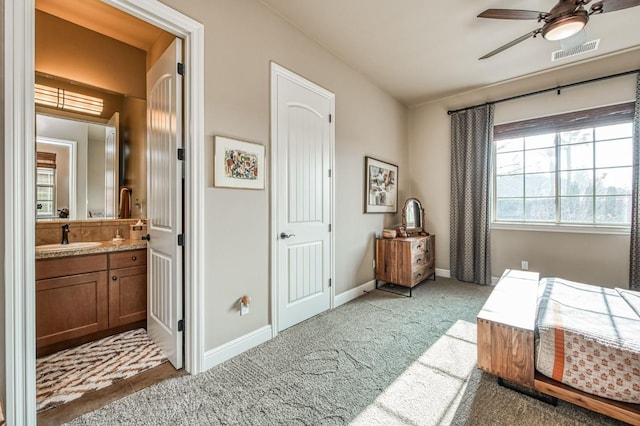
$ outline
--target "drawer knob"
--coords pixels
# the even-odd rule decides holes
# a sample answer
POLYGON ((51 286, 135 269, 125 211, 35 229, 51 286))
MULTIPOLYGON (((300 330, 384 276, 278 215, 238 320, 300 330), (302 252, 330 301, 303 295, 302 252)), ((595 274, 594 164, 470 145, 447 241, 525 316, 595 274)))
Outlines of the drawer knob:
POLYGON ((422 246, 420 243, 417 247, 417 249, 421 249, 422 247, 422 246))
POLYGON ((112 280, 115 281, 118 279, 117 276, 113 275, 115 276, 112 276, 112 280))
POLYGON ((132 261, 136 261, 137 259, 137 257, 136 256, 132 256, 131 259, 132 261))
POLYGON ((422 258, 418 258, 417 261, 417 263, 420 263, 418 264, 422 263, 422 258))

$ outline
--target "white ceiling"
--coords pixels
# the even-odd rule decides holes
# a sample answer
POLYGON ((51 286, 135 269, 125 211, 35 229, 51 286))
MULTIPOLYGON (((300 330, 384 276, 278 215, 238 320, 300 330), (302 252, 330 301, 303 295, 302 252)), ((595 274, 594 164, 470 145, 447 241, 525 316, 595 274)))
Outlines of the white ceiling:
POLYGON ((587 40, 601 39, 599 50, 551 63, 551 52, 561 49, 559 42, 546 41, 541 37, 529 39, 491 58, 480 61, 479 57, 541 26, 535 21, 482 19, 475 16, 489 8, 523 9, 548 12, 555 4, 556 0, 442 0, 437 2, 432 0, 259 0, 264 4, 348 64, 368 76, 370 80, 406 105, 414 105, 476 88, 627 49, 640 48, 640 7, 633 8, 592 16, 586 27, 587 40))

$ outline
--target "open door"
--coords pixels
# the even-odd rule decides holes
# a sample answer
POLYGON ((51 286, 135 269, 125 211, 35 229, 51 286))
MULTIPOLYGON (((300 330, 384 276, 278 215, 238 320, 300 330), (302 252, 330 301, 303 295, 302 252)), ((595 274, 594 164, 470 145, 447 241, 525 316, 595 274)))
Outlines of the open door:
POLYGON ((182 165, 177 155, 178 149, 182 148, 182 76, 178 74, 177 69, 182 56, 181 40, 176 39, 147 73, 147 180, 148 216, 148 287, 147 322, 148 334, 155 343, 159 345, 175 368, 183 368, 183 301, 182 264, 183 248, 177 239, 182 237, 182 165))
POLYGON ((118 195, 118 181, 119 173, 118 169, 119 147, 119 113, 116 111, 107 124, 105 130, 105 208, 104 217, 109 218, 117 218, 118 206, 119 202, 118 195))

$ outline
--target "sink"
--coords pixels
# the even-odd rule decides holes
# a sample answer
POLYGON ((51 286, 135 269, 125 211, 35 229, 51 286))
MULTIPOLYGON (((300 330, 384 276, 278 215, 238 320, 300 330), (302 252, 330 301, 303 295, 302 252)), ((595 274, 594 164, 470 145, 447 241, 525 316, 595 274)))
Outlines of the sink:
POLYGON ((49 244, 36 246, 35 248, 37 252, 65 251, 96 247, 101 246, 103 242, 74 242, 67 244, 49 244))

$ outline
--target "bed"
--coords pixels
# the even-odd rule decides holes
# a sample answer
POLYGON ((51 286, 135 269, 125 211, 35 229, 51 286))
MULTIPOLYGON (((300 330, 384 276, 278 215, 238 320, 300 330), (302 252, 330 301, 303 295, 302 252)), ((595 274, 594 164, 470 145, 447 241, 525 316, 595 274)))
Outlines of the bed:
POLYGON ((537 310, 535 333, 535 369, 542 374, 584 392, 618 401, 639 404, 640 400, 640 314, 640 293, 621 289, 610 289, 554 278, 541 279, 538 287, 537 310))
POLYGON ((553 278, 540 280, 537 272, 506 270, 478 316, 478 367, 506 381, 590 409, 631 424, 640 424, 640 346, 640 293, 621 289, 609 289, 553 278))

